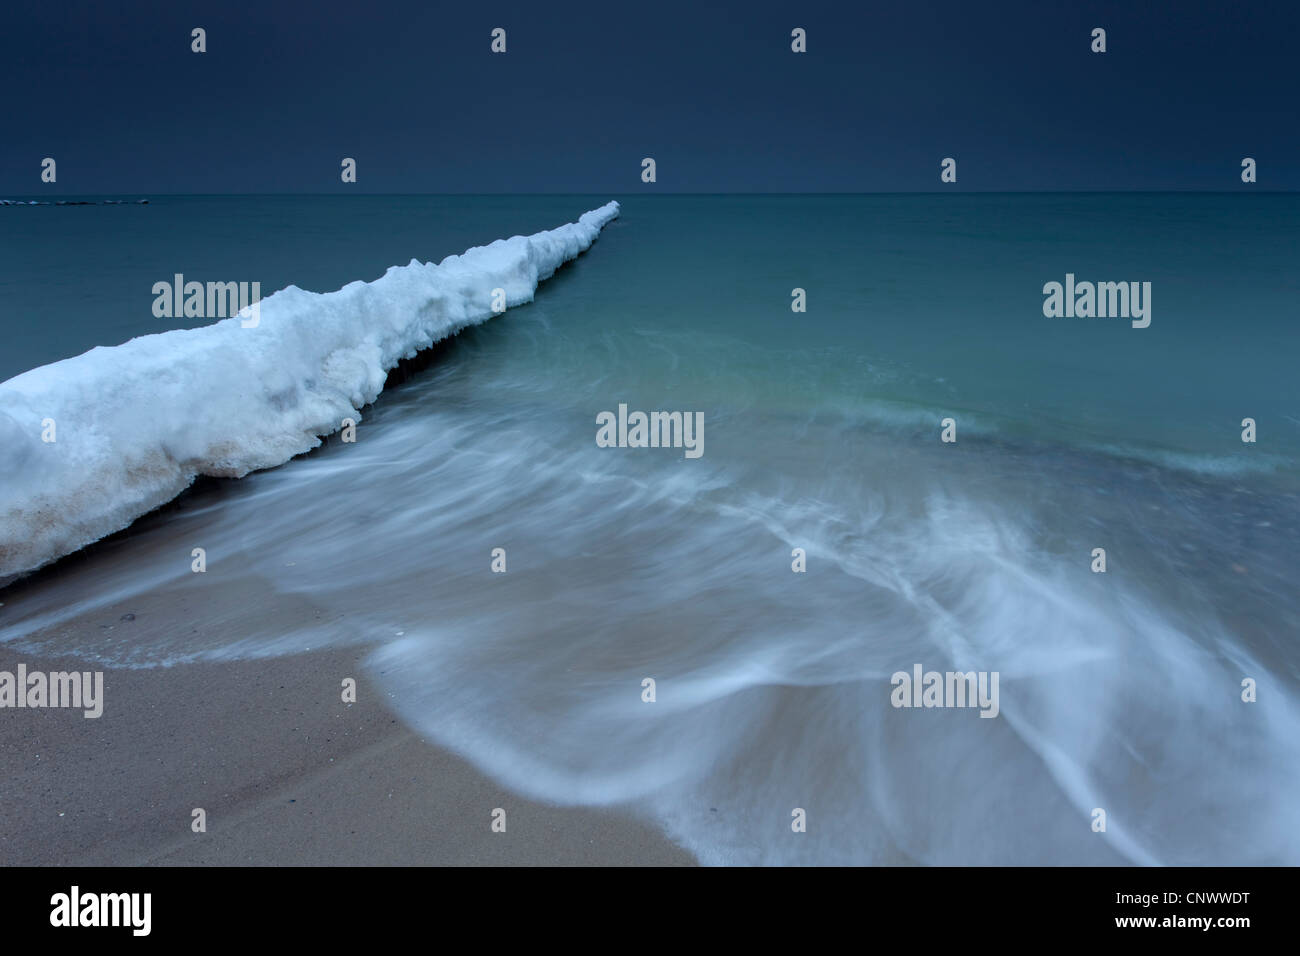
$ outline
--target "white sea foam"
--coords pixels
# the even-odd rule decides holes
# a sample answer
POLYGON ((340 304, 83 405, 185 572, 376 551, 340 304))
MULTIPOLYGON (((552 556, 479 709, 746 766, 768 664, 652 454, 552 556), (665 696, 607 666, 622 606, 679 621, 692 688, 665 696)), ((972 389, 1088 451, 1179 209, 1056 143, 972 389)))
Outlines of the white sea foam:
POLYGON ((235 495, 212 490, 59 578, 16 594, 0 638, 24 653, 69 652, 63 622, 82 618, 74 653, 109 666, 237 660, 359 642, 387 706, 431 741, 457 751, 511 790, 551 803, 624 807, 646 815, 705 863, 1164 864, 1288 864, 1300 859, 1300 810, 1290 798, 1300 777, 1300 706, 1285 636, 1295 632, 1287 565, 1259 549, 1249 573, 1212 574, 1232 560, 1233 543, 1195 532, 1226 511, 1284 521, 1273 500, 1167 476, 1157 497, 1142 497, 1145 477, 1040 456, 1034 470, 973 444, 957 470, 939 442, 882 447, 874 434, 810 424, 800 447, 836 450, 822 458, 764 454, 772 422, 733 420, 717 433, 718 453, 695 462, 611 454, 590 443, 588 398, 566 378, 548 398, 573 397, 571 408, 518 391, 519 363, 494 364, 492 351, 512 335, 477 335, 462 354, 384 398, 362 443, 332 448, 244 481, 235 495), (937 669, 1000 671, 1002 712, 995 721, 961 710, 894 710, 889 675, 920 660, 937 669), (199 630, 118 623, 122 610, 167 620, 182 605, 199 630), (1089 571, 1089 549, 1100 530, 1113 560, 1107 575, 1089 571), (203 542, 215 558, 204 576, 188 572, 187 543, 203 542), (489 548, 508 549, 509 573, 489 571, 489 548), (1240 700, 1242 677, 1259 680, 1260 704, 1240 700), (792 547, 807 548, 808 573, 791 573, 792 547), (790 831, 792 808, 808 811, 808 832, 790 831), (1093 809, 1107 811, 1106 833, 1091 831, 1093 809), (645 677, 657 680, 656 703, 641 699, 645 677), (1061 499, 1096 522, 1076 525, 1061 499))
POLYGON ((203 328, 150 335, 34 369, 0 385, 0 581, 36 568, 118 530, 179 494, 201 475, 237 477, 280 464, 312 448, 380 394, 390 368, 436 342, 493 316, 492 289, 504 289, 507 307, 531 301, 538 283, 587 249, 620 208, 614 201, 556 229, 498 241, 434 263, 393 267, 375 282, 354 282, 333 293, 316 294, 291 286, 261 300, 259 325, 246 329, 236 317, 203 328), (53 420, 55 441, 42 441, 43 421, 53 420))

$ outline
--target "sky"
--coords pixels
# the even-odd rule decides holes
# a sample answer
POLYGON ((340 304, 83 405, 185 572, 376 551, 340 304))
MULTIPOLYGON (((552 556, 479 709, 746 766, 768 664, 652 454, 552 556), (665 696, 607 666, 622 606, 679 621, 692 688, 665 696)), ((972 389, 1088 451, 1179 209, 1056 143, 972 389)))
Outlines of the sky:
POLYGON ((0 42, 0 196, 180 193, 506 193, 1020 191, 1300 189, 1300 3, 1290 0, 1089 3, 1058 0, 855 2, 490 2, 147 0, 117 4, 7 0, 0 42), (1242 158, 1257 160, 1257 184, 1241 183, 1242 158), (939 181, 944 157, 957 160, 957 183, 939 181), (806 29, 807 53, 791 52, 791 30, 806 29), (194 27, 206 29, 207 53, 190 51, 194 27), (357 182, 340 181, 344 157, 357 160, 357 182), (41 161, 56 160, 57 182, 41 183, 41 161), (1093 28, 1106 29, 1106 53, 1091 52, 1093 28), (490 52, 495 27, 506 29, 506 53, 490 52), (640 180, 645 157, 657 163, 654 184, 640 180))

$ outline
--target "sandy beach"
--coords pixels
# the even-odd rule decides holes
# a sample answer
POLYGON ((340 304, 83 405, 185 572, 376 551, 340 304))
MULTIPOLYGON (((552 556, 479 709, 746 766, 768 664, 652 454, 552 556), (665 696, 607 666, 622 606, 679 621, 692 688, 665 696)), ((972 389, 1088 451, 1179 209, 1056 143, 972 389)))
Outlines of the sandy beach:
MULTIPOLYGON (((0 710, 0 862, 6 865, 690 865, 693 859, 650 827, 615 813, 541 805, 507 793, 458 756, 424 743, 398 721, 361 670, 364 647, 245 662, 192 664, 163 668, 105 670, 103 717, 90 720, 74 709, 0 710), (358 702, 343 704, 339 684, 349 675, 358 679, 358 702), (207 833, 191 832, 192 810, 206 810, 207 833), (506 809, 506 833, 491 832, 493 809, 506 809)), ((96 666, 71 658, 42 659, 0 648, 0 670, 83 670, 96 666)), ((141 616, 117 626, 168 626, 141 616)), ((76 625, 98 630, 103 613, 76 625)))

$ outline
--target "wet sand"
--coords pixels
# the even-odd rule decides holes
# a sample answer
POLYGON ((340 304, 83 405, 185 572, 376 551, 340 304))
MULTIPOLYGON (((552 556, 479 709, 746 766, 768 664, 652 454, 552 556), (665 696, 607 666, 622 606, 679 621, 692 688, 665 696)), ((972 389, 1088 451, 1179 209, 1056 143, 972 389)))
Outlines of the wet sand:
MULTIPOLYGON (((397 719, 361 668, 365 646, 257 660, 104 671, 104 716, 88 720, 79 709, 0 709, 0 864, 12 865, 690 865, 694 858, 648 825, 616 812, 548 806, 520 798, 498 787, 459 756, 424 743, 397 719), (357 703, 343 703, 341 683, 346 676, 357 679, 357 703), (191 831, 195 808, 206 810, 206 833, 191 831), (495 808, 506 810, 506 832, 491 831, 495 808)), ((35 656, 0 646, 0 670, 94 670, 100 666, 70 657, 35 656)), ((114 615, 104 610, 61 628, 63 640, 75 641, 78 628, 99 629, 114 615)), ((148 627, 143 615, 118 627, 148 627)))

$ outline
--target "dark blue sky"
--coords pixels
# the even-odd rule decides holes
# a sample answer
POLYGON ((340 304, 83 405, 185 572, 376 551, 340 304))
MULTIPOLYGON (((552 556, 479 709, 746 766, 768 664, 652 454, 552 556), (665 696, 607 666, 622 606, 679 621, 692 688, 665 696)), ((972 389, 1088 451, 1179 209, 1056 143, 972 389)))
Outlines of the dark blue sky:
POLYGON ((225 2, 47 3, 9 0, 0 37, 1 195, 196 192, 364 192, 907 191, 940 189, 939 160, 957 158, 959 190, 1300 189, 1300 2, 1016 2, 784 3, 568 2, 225 2), (338 163, 348 155, 360 164, 356 186, 341 184, 338 163), (658 161, 658 184, 642 186, 639 161, 649 155, 658 161), (1259 161, 1258 185, 1239 182, 1243 155, 1259 161), (40 184, 40 160, 58 160, 58 184, 40 184), (190 53, 190 29, 207 28, 208 53, 190 53), (809 53, 790 52, 790 30, 807 29, 809 53), (1090 53, 1090 31, 1107 28, 1108 53, 1090 53), (490 30, 508 30, 507 54, 490 53, 490 30))

